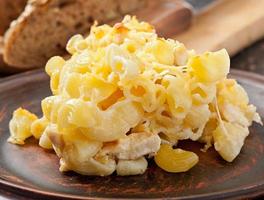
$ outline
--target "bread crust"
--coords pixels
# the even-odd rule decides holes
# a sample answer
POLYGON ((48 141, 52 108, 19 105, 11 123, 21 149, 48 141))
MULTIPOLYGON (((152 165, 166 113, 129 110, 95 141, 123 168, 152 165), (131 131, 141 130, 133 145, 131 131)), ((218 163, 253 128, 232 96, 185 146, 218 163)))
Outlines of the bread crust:
POLYGON ((0 35, 3 35, 4 33, 8 28, 11 21, 16 19, 24 9, 25 5, 26 7, 27 0, 0 0, 0 35))
POLYGON ((15 68, 6 64, 3 59, 3 50, 4 46, 3 41, 3 39, 0 35, 0 69, 1 75, 9 75, 14 73, 21 72, 22 70, 15 68))

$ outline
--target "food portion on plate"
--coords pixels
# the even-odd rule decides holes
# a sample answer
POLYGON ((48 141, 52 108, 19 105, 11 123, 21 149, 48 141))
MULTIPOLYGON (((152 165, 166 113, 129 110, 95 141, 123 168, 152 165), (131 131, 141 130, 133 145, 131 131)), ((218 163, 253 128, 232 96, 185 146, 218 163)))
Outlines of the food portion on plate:
POLYGON ((231 162, 237 157, 249 132, 248 127, 254 122, 262 123, 254 105, 250 104, 247 93, 234 79, 227 78, 230 66, 230 61, 227 51, 223 49, 216 52, 206 52, 202 54, 197 54, 192 50, 187 50, 184 45, 177 41, 170 39, 159 38, 151 25, 145 22, 140 22, 134 17, 126 16, 122 22, 116 24, 112 27, 108 25, 92 26, 89 36, 85 38, 81 35, 75 35, 69 41, 66 48, 71 56, 67 61, 58 56, 52 57, 46 64, 46 71, 50 78, 50 87, 53 95, 42 100, 41 104, 43 116, 40 118, 26 110, 20 108, 13 113, 13 117, 10 122, 10 134, 9 142, 22 145, 26 139, 32 136, 39 140, 39 145, 46 149, 54 149, 60 160, 60 171, 73 171, 85 175, 97 175, 104 176, 109 175, 116 171, 117 175, 133 175, 145 173, 148 165, 148 160, 153 158, 158 166, 168 172, 186 172, 198 163, 199 158, 195 153, 178 148, 177 143, 181 140, 191 140, 204 143, 204 151, 213 146, 225 161, 231 162))

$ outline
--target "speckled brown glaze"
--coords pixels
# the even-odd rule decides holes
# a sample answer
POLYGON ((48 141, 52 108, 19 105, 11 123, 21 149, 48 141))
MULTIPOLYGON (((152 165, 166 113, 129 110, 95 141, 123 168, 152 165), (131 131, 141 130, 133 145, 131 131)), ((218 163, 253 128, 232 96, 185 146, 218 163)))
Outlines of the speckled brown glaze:
MULTIPOLYGON (((190 142, 179 143, 185 149, 194 151, 198 154, 200 159, 199 164, 189 171, 185 173, 174 174, 166 173, 160 169, 151 161, 145 174, 138 176, 119 177, 115 175, 104 177, 100 177, 82 176, 72 172, 63 174, 58 171, 59 165, 57 156, 51 151, 45 151, 37 145, 37 141, 32 138, 26 141, 26 145, 22 146, 13 145, 5 142, 9 135, 8 124, 13 110, 20 106, 26 108, 35 113, 40 114, 40 100, 50 94, 48 77, 40 70, 38 70, 2 79, 0 79, 0 193, 9 196, 12 194, 13 198, 20 197, 26 199, 54 199, 61 198, 68 199, 127 198, 157 198, 180 199, 224 199, 222 198, 235 199, 253 197, 264 194, 264 128, 259 125, 254 124, 250 129, 251 134, 247 139, 241 153, 233 163, 228 163, 222 160, 212 148, 206 153, 200 152, 201 144, 190 142)), ((249 94, 252 103, 256 105, 263 120, 264 114, 264 78, 260 76, 235 70, 231 73, 245 88, 249 94)))

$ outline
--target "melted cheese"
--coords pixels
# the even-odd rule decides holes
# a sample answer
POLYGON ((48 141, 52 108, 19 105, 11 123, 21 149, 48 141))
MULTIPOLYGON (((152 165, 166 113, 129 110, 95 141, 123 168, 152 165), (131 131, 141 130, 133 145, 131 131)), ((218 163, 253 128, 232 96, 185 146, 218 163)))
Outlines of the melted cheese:
POLYGON ((79 173, 87 175, 108 175, 117 170, 118 175, 131 175, 143 173, 148 166, 144 156, 154 156, 159 166, 170 172, 186 171, 198 162, 198 157, 193 153, 180 150, 175 151, 169 147, 160 149, 161 142, 170 145, 177 145, 178 140, 198 140, 206 143, 206 148, 214 144, 216 149, 225 160, 231 161, 238 155, 248 133, 248 127, 253 120, 261 122, 254 106, 249 104, 248 97, 245 91, 236 81, 226 78, 229 72, 230 60, 227 51, 223 49, 216 52, 206 52, 200 55, 186 49, 182 43, 169 39, 159 38, 152 26, 145 22, 140 22, 134 17, 126 16, 122 22, 116 24, 112 27, 107 25, 98 26, 94 24, 88 37, 77 35, 73 36, 69 41, 66 48, 71 56, 67 61, 58 56, 51 58, 46 65, 46 71, 50 78, 50 85, 53 95, 45 98, 42 102, 43 117, 37 121, 36 116, 20 109, 14 112, 13 118, 10 122, 10 142, 23 144, 24 140, 33 134, 40 141, 40 145, 44 148, 53 148, 60 158, 61 171, 73 170, 79 173))

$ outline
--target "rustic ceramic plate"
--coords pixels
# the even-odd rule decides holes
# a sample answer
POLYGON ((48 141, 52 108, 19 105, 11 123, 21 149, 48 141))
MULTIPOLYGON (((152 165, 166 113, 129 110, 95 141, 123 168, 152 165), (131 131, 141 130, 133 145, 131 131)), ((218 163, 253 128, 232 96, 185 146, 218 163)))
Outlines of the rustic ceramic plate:
MULTIPOLYGON (((20 106, 26 108, 35 113, 40 114, 40 102, 42 98, 50 94, 48 77, 41 71, 34 71, 11 77, 0 79, 0 186, 2 193, 10 196, 15 195, 22 195, 26 198, 45 199, 61 198, 80 199, 113 198, 142 198, 203 199, 242 198, 253 197, 264 194, 264 128, 259 125, 254 124, 250 129, 251 134, 247 139, 241 153, 233 163, 228 163, 222 160, 212 148, 206 153, 199 151, 201 145, 190 142, 184 145, 184 149, 190 149, 198 153, 200 160, 199 164, 187 173, 173 174, 167 173, 158 168, 154 163, 150 163, 149 167, 145 174, 140 176, 118 177, 114 175, 107 177, 95 177, 83 176, 73 173, 67 173, 63 174, 58 171, 59 166, 57 156, 51 151, 46 151, 39 147, 34 139, 28 139, 26 146, 18 146, 7 143, 6 141, 9 135, 8 124, 13 110, 20 106)), ((264 78, 257 75, 239 71, 232 71, 232 76, 236 78, 245 88, 249 94, 252 103, 256 105, 261 116, 264 117, 264 78)))

